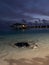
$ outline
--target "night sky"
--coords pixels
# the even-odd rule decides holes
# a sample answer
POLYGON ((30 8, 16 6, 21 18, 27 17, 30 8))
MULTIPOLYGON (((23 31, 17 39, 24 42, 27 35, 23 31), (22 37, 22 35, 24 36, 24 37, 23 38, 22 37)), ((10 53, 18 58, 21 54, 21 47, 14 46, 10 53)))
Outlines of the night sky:
POLYGON ((18 18, 18 20, 22 18, 33 18, 33 17, 37 18, 41 18, 42 20, 42 18, 49 19, 49 0, 0 0, 0 19, 7 20, 17 20, 18 18))

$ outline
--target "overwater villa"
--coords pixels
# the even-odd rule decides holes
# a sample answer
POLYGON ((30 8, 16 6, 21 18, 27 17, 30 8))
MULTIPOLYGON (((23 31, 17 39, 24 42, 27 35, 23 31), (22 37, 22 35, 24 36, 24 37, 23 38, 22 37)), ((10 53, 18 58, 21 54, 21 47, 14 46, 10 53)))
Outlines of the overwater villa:
POLYGON ((18 29, 24 29, 28 28, 28 25, 23 23, 16 23, 10 26, 13 28, 18 29))
POLYGON ((15 29, 24 29, 35 28, 49 28, 49 25, 34 25, 30 26, 26 24, 24 24, 16 23, 17 24, 13 24, 11 27, 15 29))
POLYGON ((49 28, 49 24, 45 23, 37 23, 37 20, 34 24, 33 22, 32 25, 29 24, 25 22, 19 23, 15 23, 11 25, 12 28, 17 29, 24 29, 35 28, 49 28))

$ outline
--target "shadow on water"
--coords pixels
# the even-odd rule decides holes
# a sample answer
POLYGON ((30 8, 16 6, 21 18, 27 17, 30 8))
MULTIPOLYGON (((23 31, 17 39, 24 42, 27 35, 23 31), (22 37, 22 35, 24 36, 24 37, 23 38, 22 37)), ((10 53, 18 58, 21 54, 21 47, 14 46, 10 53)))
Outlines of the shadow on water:
POLYGON ((22 58, 17 60, 15 59, 4 59, 4 61, 8 62, 9 65, 15 65, 13 64, 18 65, 49 65, 49 56, 44 57, 46 58, 42 58, 38 57, 32 58, 32 60, 22 58))

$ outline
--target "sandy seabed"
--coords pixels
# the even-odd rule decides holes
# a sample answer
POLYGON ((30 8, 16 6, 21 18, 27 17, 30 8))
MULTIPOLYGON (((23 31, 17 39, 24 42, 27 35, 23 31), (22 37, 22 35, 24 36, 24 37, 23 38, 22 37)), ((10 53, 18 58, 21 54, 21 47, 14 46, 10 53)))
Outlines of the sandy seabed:
MULTIPOLYGON (((49 65, 49 42, 47 40, 46 43, 48 44, 43 44, 43 42, 38 42, 39 44, 39 48, 29 49, 31 48, 21 48, 13 47, 8 44, 9 42, 9 40, 7 44, 7 40, 5 43, 5 40, 3 45, 1 40, 0 43, 1 43, 0 46, 0 65, 49 65)), ((44 40, 44 42, 45 42, 45 41, 44 40)), ((12 42, 11 41, 11 43, 12 43, 12 42)))

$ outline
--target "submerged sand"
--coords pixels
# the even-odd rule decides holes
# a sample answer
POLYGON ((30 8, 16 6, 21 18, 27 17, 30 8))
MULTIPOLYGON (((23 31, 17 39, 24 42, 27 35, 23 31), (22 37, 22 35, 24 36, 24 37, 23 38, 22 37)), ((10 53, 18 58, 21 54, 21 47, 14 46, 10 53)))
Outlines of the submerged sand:
MULTIPOLYGON (((8 43, 4 41, 4 43, 5 44, 0 44, 0 65, 49 65, 49 43, 47 39, 47 42, 43 41, 44 42, 39 41, 38 44, 39 44, 39 48, 29 49, 31 48, 21 48, 13 47, 8 44, 9 42, 8 40, 8 43)), ((2 43, 2 41, 0 42, 2 43)))

